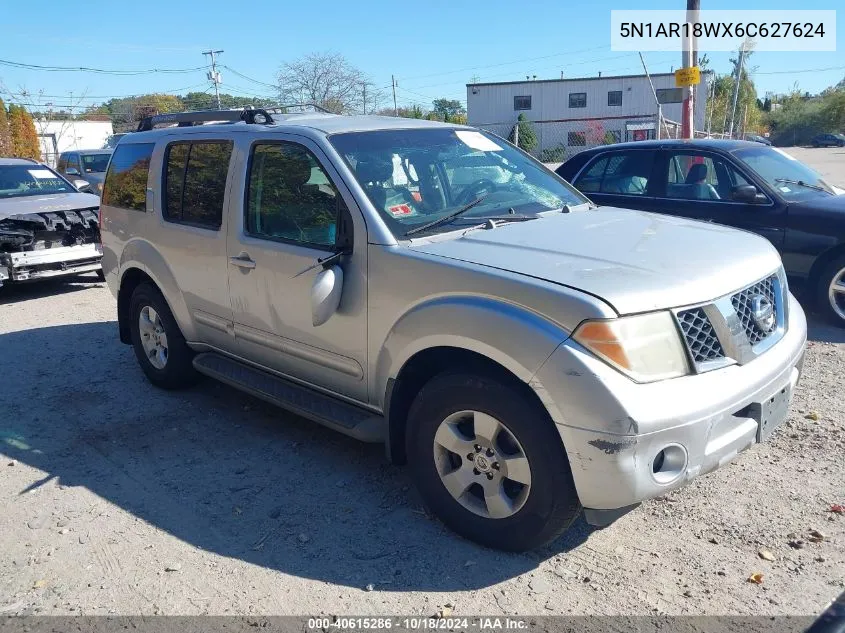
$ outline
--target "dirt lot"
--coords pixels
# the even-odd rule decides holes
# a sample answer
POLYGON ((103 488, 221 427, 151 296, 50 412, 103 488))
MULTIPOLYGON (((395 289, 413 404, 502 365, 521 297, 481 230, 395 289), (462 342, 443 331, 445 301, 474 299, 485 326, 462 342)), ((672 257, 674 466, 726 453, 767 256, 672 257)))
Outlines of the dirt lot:
POLYGON ((457 614, 815 614, 845 588, 845 515, 829 512, 832 504, 845 504, 845 402, 841 397, 845 358, 845 331, 813 323, 805 371, 788 421, 769 442, 746 451, 731 464, 681 490, 645 504, 604 531, 591 531, 583 522, 549 549, 520 556, 490 551, 460 539, 425 514, 405 470, 386 464, 380 447, 362 445, 210 381, 183 393, 162 392, 146 382, 129 347, 118 344, 112 295, 92 278, 4 290, 0 298, 0 455, 0 614, 432 614, 449 602, 457 614), (764 574, 761 586, 747 581, 755 571, 764 574))

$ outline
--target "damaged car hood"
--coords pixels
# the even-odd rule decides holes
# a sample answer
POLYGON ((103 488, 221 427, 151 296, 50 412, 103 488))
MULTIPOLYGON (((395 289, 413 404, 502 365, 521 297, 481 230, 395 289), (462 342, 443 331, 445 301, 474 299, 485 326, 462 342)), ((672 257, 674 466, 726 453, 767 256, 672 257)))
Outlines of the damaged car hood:
POLYGON ((8 198, 0 198, 0 220, 13 216, 29 214, 48 213, 81 209, 88 209, 94 207, 99 207, 100 202, 96 194, 78 193, 64 193, 14 197, 8 198))
POLYGON ((578 289, 603 299, 621 314, 679 307, 706 301, 729 294, 770 274, 780 266, 779 254, 768 241, 751 233, 709 223, 637 211, 602 206, 596 211, 557 214, 519 223, 511 223, 491 229, 472 229, 457 239, 424 239, 412 242, 411 248, 421 252, 522 274, 578 289))

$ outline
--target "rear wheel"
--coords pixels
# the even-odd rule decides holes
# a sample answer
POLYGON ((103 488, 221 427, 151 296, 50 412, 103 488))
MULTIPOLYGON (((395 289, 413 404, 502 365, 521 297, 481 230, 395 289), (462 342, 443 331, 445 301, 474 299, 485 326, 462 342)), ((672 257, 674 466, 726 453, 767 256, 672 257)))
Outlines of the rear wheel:
POLYGON ((166 302, 160 292, 152 285, 143 282, 134 290, 130 303, 130 321, 131 337, 135 353, 141 368, 152 383, 162 388, 173 389, 187 386, 196 382, 198 375, 192 364, 193 353, 188 346, 166 302))
POLYGON ((818 306, 829 319, 841 327, 845 327, 845 257, 840 257, 828 264, 820 275, 817 291, 818 306))
POLYGON ((435 377, 420 390, 409 412, 407 453, 418 488, 427 505, 454 531, 469 539, 491 547, 514 551, 530 550, 551 542, 569 527, 581 510, 565 451, 558 433, 545 411, 509 382, 490 377, 458 373, 445 373, 435 377))

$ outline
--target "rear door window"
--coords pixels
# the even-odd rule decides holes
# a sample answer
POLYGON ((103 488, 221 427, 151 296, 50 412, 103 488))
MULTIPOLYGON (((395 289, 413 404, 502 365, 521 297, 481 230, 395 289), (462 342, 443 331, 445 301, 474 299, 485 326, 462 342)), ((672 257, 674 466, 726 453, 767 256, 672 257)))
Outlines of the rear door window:
POLYGON ((140 211, 146 211, 146 192, 150 161, 154 146, 153 142, 140 144, 121 144, 115 151, 109 166, 104 185, 101 202, 104 205, 140 211))
POLYGON ((172 143, 166 150, 164 170, 164 196, 163 213, 166 220, 173 222, 188 224, 217 230, 221 227, 228 170, 233 147, 232 141, 199 141, 191 143, 172 143))
POLYGON ((583 191, 612 194, 633 195, 645 195, 648 189, 649 179, 653 169, 655 157, 654 151, 648 150, 631 150, 611 153, 596 162, 579 177, 576 186, 583 191))

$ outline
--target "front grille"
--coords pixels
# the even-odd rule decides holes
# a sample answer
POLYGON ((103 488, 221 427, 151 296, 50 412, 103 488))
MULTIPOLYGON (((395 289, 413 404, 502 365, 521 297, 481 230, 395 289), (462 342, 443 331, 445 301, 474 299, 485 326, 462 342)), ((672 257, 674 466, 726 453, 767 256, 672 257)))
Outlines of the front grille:
POLYGON ((700 307, 679 312, 677 315, 678 321, 693 359, 697 363, 721 359, 725 356, 723 348, 705 311, 700 307))
POLYGON ((775 293, 775 276, 771 276, 736 294, 731 297, 731 302, 748 339, 749 343, 753 346, 765 339, 775 330, 774 326, 768 330, 764 330, 758 325, 753 316, 752 301, 755 296, 760 295, 766 298, 774 308, 776 304, 775 293))

